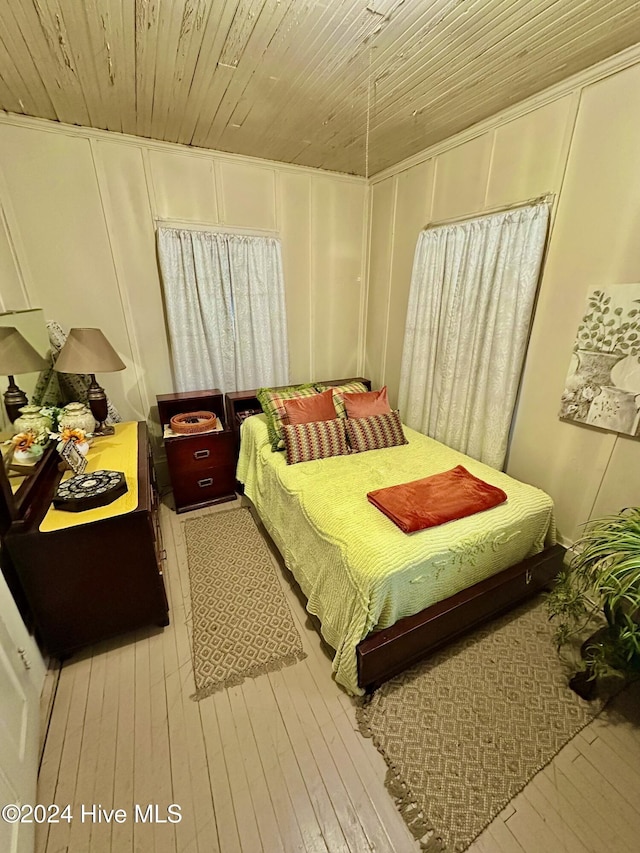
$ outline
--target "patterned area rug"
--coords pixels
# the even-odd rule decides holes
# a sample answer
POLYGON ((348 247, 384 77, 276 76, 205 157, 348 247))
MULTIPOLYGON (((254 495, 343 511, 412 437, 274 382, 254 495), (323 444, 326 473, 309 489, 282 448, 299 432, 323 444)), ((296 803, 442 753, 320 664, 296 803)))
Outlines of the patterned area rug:
POLYGON ((600 711, 603 703, 583 701, 567 687, 567 674, 556 653, 544 602, 538 598, 469 635, 384 685, 356 711, 361 733, 372 738, 389 766, 386 784, 411 830, 427 851, 463 852, 500 811, 559 750, 600 711))
POLYGON ((258 530, 248 509, 234 509, 186 520, 185 532, 191 592, 193 630, 193 661, 196 687, 195 700, 203 699, 219 689, 241 683, 245 677, 252 677, 290 665, 305 657, 300 638, 269 553, 268 547, 258 530))

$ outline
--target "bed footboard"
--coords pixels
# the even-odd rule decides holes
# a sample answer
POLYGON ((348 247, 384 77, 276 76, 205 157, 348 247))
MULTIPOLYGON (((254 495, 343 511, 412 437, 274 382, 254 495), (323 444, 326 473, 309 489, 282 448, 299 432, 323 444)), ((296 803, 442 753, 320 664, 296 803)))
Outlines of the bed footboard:
POLYGON ((411 666, 427 654, 490 618, 510 608, 548 585, 561 569, 566 549, 560 545, 555 545, 424 610, 401 620, 392 626, 372 634, 359 643, 356 649, 359 686, 368 691, 372 690, 388 679, 411 666))

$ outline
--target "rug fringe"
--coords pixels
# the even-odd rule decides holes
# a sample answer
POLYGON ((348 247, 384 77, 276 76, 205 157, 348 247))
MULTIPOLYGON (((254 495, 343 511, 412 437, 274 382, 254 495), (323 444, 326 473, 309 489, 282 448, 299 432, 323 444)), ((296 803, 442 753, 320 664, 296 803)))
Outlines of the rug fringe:
POLYGON ((355 713, 356 720, 359 732, 364 737, 369 738, 373 738, 373 732, 369 725, 366 710, 367 705, 371 702, 372 694, 361 697, 354 697, 355 713))
POLYGON ((394 800, 395 804, 407 826, 420 845, 422 851, 426 853, 445 853, 446 846, 442 838, 436 834, 435 828, 428 820, 426 816, 417 803, 412 793, 396 769, 388 765, 385 781, 385 786, 394 800))
POLYGON ((246 678, 255 678, 293 665, 305 659, 308 655, 301 649, 290 654, 278 659, 262 664, 258 664, 245 671, 242 675, 238 674, 234 674, 223 680, 209 684, 205 687, 198 689, 188 697, 194 701, 199 701, 228 688, 237 686, 242 684, 246 678))
POLYGON ((436 835, 436 831, 416 802, 415 798, 395 767, 389 762, 368 722, 366 710, 373 698, 373 694, 356 700, 355 709, 356 722, 360 733, 363 737, 372 739, 375 747, 383 756, 387 765, 387 771, 385 779, 385 786, 392 797, 398 810, 412 834, 420 844, 421 850, 427 853, 446 853, 446 846, 442 838, 436 835))
POLYGON ((396 806, 413 837, 420 843, 420 849, 428 853, 445 853, 446 848, 442 839, 436 834, 435 827, 429 823, 425 814, 417 803, 407 784, 403 782, 399 772, 388 760, 367 720, 367 714, 366 710, 373 698, 373 694, 356 700, 356 721, 360 735, 373 739, 373 744, 384 759, 387 765, 387 774, 384 781, 385 788, 393 798, 396 806))

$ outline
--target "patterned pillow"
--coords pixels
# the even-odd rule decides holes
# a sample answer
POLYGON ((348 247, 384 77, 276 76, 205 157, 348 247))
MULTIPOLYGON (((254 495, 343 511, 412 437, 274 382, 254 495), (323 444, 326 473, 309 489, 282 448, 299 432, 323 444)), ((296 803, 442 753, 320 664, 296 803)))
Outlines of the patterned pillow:
POLYGON ((346 423, 347 436, 352 452, 361 452, 407 444, 409 444, 404 434, 398 411, 396 410, 389 413, 371 416, 366 418, 348 419, 346 423))
POLYGON ((313 422, 301 424, 287 424, 283 426, 283 430, 287 464, 292 464, 348 454, 349 450, 347 443, 345 429, 345 420, 336 418, 332 420, 313 422))
POLYGON ((336 411, 338 417, 343 418, 347 417, 346 411, 343 399, 343 394, 348 393, 363 393, 368 391, 367 387, 360 381, 355 381, 336 386, 332 386, 321 384, 316 384, 316 389, 320 392, 330 389, 333 393, 333 398, 336 411))
POLYGON ((302 384, 304 385, 289 386, 281 388, 258 388, 256 395, 267 418, 268 434, 272 449, 275 451, 284 449, 284 443, 282 429, 286 413, 283 403, 283 399, 290 399, 296 397, 308 397, 318 393, 312 384, 302 384))

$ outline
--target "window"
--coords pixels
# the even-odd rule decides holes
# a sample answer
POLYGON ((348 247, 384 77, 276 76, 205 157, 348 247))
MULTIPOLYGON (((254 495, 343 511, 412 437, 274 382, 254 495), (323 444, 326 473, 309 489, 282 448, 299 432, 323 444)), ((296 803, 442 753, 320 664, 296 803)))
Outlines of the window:
POLYGON ((280 241, 273 237, 262 237, 169 228, 158 228, 158 253, 163 285, 172 359, 177 390, 186 391, 218 387, 224 392, 261 386, 282 385, 288 383, 288 354, 285 306, 280 241))
POLYGON ((420 233, 414 261, 404 341, 399 402, 406 424, 499 470, 503 466, 527 342, 548 224, 548 204, 540 203, 451 225, 432 227, 420 233))

